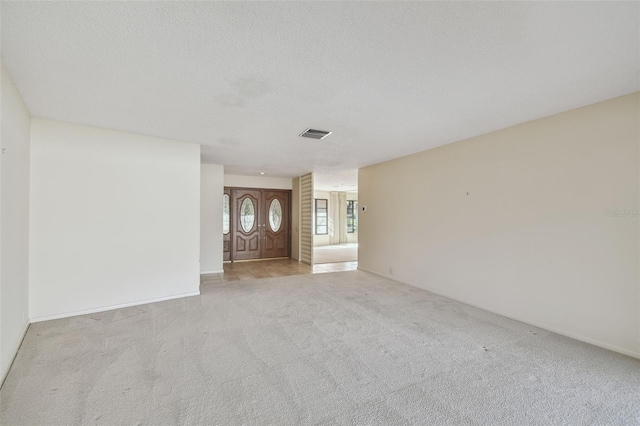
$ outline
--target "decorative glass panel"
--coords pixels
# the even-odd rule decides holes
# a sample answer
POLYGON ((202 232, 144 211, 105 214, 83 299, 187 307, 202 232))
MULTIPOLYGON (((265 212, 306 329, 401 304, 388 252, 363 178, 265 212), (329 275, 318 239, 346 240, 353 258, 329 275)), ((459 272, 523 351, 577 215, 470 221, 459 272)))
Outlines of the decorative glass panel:
POLYGON ((247 197, 244 200, 241 205, 240 212, 240 219, 241 225, 244 231, 248 233, 252 230, 255 222, 255 213, 254 205, 251 199, 247 197))
POLYGON ((227 235, 230 231, 230 218, 229 199, 229 195, 224 193, 223 198, 223 234, 227 235))
POLYGON ((274 199, 270 204, 269 213, 269 220, 270 226, 273 232, 277 232, 280 228, 282 220, 282 208, 280 203, 278 199, 274 199))

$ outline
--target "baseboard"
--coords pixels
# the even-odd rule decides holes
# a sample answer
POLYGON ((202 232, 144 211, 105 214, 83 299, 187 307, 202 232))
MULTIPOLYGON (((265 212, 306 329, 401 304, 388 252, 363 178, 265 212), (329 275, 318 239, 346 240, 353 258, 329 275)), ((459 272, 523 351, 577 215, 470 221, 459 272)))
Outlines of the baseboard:
POLYGON ((6 369, 2 372, 2 376, 0 378, 0 389, 1 389, 8 374, 10 370, 20 348, 28 330, 31 323, 27 322, 24 327, 21 337, 13 349, 10 359, 6 369))
POLYGON ((635 358, 640 359, 640 353, 603 342, 573 333, 569 332, 541 323, 520 317, 511 313, 498 310, 488 307, 473 303, 444 294, 433 291, 427 288, 418 286, 408 282, 403 281, 393 276, 369 270, 365 268, 358 267, 359 270, 373 274, 403 284, 418 288, 440 296, 484 310, 493 313, 549 331, 557 334, 600 347, 635 358))
POLYGON ((224 273, 224 270, 222 269, 218 270, 216 270, 202 271, 200 272, 201 276, 203 274, 211 274, 224 273))
POLYGON ((102 307, 84 310, 75 311, 58 314, 30 318, 32 323, 58 319, 83 315, 101 312, 111 310, 135 306, 164 301, 187 297, 196 296, 200 295, 200 291, 193 292, 175 295, 151 299, 144 300, 121 304, 113 305, 102 307))

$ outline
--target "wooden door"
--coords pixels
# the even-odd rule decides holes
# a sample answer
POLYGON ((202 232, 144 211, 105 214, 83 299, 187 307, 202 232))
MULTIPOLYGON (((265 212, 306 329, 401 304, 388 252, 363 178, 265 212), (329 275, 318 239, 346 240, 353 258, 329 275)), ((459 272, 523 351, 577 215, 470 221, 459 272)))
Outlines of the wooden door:
POLYGON ((225 194, 229 193, 230 201, 230 234, 227 243, 226 234, 223 240, 224 260, 244 260, 265 258, 290 257, 290 207, 291 191, 283 190, 252 189, 244 188, 225 188, 225 194))
POLYGON ((284 257, 288 257, 290 241, 289 219, 290 203, 289 199, 290 193, 287 191, 275 191, 263 190, 263 213, 261 222, 262 226, 263 258, 284 257))
POLYGON ((257 259, 262 257, 262 248, 261 239, 262 235, 260 219, 263 213, 262 198, 262 190, 240 189, 233 189, 233 208, 234 212, 232 248, 233 252, 233 260, 257 259))

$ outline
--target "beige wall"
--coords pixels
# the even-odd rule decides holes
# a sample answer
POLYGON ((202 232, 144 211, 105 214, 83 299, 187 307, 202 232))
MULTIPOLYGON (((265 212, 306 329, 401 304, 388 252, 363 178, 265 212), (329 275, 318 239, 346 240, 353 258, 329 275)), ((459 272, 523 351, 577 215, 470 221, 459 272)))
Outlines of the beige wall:
POLYGON ((1 63, 1 104, 0 125, 1 129, 0 196, 0 356, 0 384, 1 384, 17 351, 28 326, 28 296, 29 206, 30 152, 30 115, 5 65, 1 63))
POLYGON ((359 205, 368 207, 368 211, 360 213, 359 267, 364 269, 557 332, 634 356, 640 356, 639 224, 639 192, 640 95, 637 93, 552 116, 402 158, 361 169, 359 173, 359 205))

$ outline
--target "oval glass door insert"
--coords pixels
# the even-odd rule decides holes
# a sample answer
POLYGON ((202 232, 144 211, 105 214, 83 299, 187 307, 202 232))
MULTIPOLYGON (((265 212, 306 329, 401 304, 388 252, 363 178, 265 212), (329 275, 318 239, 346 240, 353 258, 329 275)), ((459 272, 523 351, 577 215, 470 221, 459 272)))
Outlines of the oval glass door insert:
POLYGON ((229 195, 224 193, 223 198, 223 234, 227 235, 230 231, 230 218, 229 199, 229 195))
POLYGON ((250 232, 253 228, 255 221, 255 210, 254 205, 251 199, 247 197, 244 200, 241 205, 240 212, 240 219, 241 225, 243 229, 246 233, 250 232))
POLYGON ((278 199, 271 200, 269 211, 269 220, 270 226, 273 232, 277 232, 280 229, 282 221, 282 208, 280 203, 278 199))

